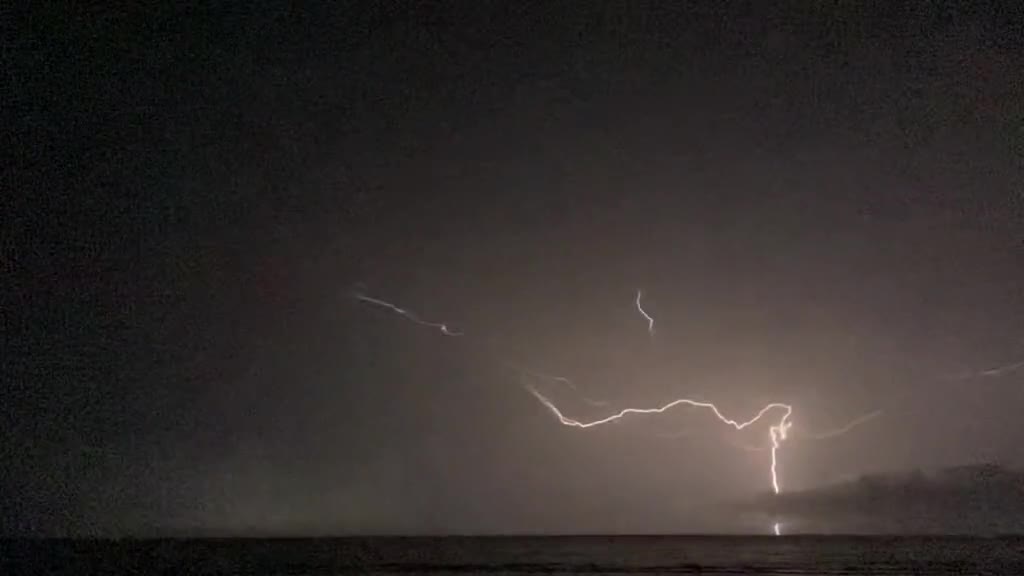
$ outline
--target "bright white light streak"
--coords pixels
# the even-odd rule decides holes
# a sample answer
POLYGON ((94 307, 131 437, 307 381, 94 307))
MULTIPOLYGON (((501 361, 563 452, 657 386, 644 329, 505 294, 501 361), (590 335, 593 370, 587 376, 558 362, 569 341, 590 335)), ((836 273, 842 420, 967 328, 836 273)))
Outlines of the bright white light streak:
POLYGON ((354 297, 358 300, 389 309, 394 312, 417 324, 438 329, 443 335, 450 336, 463 336, 462 332, 455 331, 449 328, 446 324, 426 321, 415 314, 396 305, 389 302, 361 294, 356 293, 354 297))
MULTIPOLYGON (((843 426, 822 432, 806 432, 799 428, 794 428, 790 433, 790 439, 802 440, 806 439, 818 441, 832 439, 846 434, 863 424, 875 419, 883 414, 882 410, 875 411, 862 415, 843 426)), ((728 444, 738 449, 750 452, 762 452, 770 450, 771 446, 754 446, 736 441, 729 441, 728 444)), ((684 431, 679 433, 669 434, 659 434, 658 437, 665 438, 679 438, 693 435, 684 431)))
MULTIPOLYGON (((778 476, 778 451, 788 436, 791 425, 792 406, 780 403, 769 403, 752 418, 742 422, 728 418, 712 403, 685 398, 676 400, 657 408, 642 409, 638 408, 626 408, 606 418, 585 422, 565 417, 557 407, 532 386, 527 386, 528 390, 554 414, 564 426, 586 428, 617 421, 629 414, 659 414, 680 405, 709 409, 722 422, 739 431, 759 421, 765 414, 774 409, 782 409, 782 415, 777 424, 769 426, 770 448, 757 448, 735 443, 738 448, 751 451, 771 450, 770 474, 773 491, 777 494, 781 491, 778 476)), ((445 336, 463 336, 462 332, 452 330, 445 324, 423 320, 417 315, 392 303, 359 293, 354 293, 357 300, 388 309, 414 323, 437 329, 445 336)), ((876 411, 860 417, 843 427, 823 433, 806 435, 811 438, 821 440, 845 434, 857 426, 880 415, 882 411, 876 411)), ((536 379, 562 383, 574 390, 578 389, 570 378, 537 372, 506 362, 507 366, 536 379)), ((984 375, 999 375, 1024 367, 1024 361, 981 372, 984 375)), ((653 334, 654 320, 641 306, 642 290, 638 290, 636 304, 638 310, 648 322, 648 332, 653 334)), ((597 407, 607 406, 609 402, 587 398, 582 398, 587 404, 597 407)))
POLYGON ((640 313, 648 322, 648 332, 653 335, 654 329, 654 319, 645 311, 641 305, 641 299, 643 294, 642 290, 638 290, 635 303, 637 308, 640 313))
POLYGON ((721 422, 730 426, 737 430, 741 430, 757 422, 767 413, 775 409, 781 409, 782 415, 778 423, 769 427, 769 433, 771 441, 771 463, 770 472, 772 489, 777 495, 781 491, 778 479, 777 454, 782 442, 787 438, 788 431, 792 423, 789 419, 792 413, 792 406, 780 403, 770 403, 763 408, 751 419, 744 421, 735 420, 727 417, 712 403, 697 401, 685 398, 675 400, 657 408, 626 408, 616 413, 601 419, 585 422, 566 417, 552 402, 533 387, 526 388, 545 406, 554 414, 563 425, 585 429, 616 421, 630 414, 660 414, 679 405, 710 409, 721 422))

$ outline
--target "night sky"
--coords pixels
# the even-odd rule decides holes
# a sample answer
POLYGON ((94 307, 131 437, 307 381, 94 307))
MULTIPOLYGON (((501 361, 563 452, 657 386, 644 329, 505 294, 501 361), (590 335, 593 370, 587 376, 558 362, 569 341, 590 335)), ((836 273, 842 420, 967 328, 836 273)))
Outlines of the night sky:
POLYGON ((879 409, 882 415, 828 442, 793 437, 778 453, 784 491, 811 489, 869 473, 985 462, 1024 467, 1024 367, 1024 268, 1024 34, 1020 7, 826 1, 732 4, 569 3, 517 8, 501 3, 343 3, 328 10, 251 6, 226 9, 37 7, 4 18, 4 157, 0 198, 0 424, 0 526, 4 535, 487 533, 738 531, 750 529, 715 506, 769 491, 768 454, 736 447, 766 445, 768 421, 738 434, 702 411, 686 408, 585 430, 564 427, 524 386, 534 385, 574 419, 597 419, 626 407, 654 407, 683 396, 714 402, 730 415, 747 418, 771 401, 793 405, 793 432, 828 430, 879 409), (386 301, 466 334, 451 338, 358 296, 386 301), (653 335, 634 304, 638 289, 656 327, 653 335), (570 377, 575 387, 532 377, 522 370, 570 377))

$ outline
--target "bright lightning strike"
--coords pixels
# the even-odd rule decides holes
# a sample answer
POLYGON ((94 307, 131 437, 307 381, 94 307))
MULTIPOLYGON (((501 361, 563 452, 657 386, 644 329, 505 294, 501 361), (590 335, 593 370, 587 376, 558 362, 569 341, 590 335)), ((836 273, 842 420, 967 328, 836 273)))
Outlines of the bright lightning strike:
POLYGON ((778 479, 777 460, 777 452, 787 435, 792 423, 789 419, 792 413, 792 406, 780 403, 770 403, 760 410, 753 418, 742 422, 726 417, 714 404, 684 398, 675 400, 658 408, 627 408, 605 418, 587 422, 583 422, 564 416, 557 406, 533 387, 528 386, 527 389, 558 418, 561 424, 584 429, 616 421, 630 414, 660 414, 674 407, 683 405, 711 410, 719 420, 737 430, 741 430, 759 421, 765 414, 774 409, 782 409, 782 415, 778 423, 769 427, 769 433, 771 441, 771 465, 770 472, 773 491, 777 494, 781 491, 778 479))
MULTIPOLYGON (((789 432, 789 439, 806 439, 818 441, 830 439, 844 435, 863 424, 883 415, 883 410, 876 410, 858 417, 843 426, 822 432, 806 432, 801 429, 795 429, 789 432)), ((750 452, 764 452, 771 449, 771 445, 761 446, 754 446, 731 440, 728 445, 738 449, 750 452)), ((670 439, 681 438, 694 435, 685 431, 674 433, 660 434, 656 437, 670 439)))
POLYGON ((783 416, 778 425, 772 426, 769 429, 771 444, 771 476, 772 486, 775 494, 779 494, 781 490, 778 482, 777 463, 777 453, 782 441, 786 440, 788 428, 793 424, 787 420, 791 412, 791 408, 786 405, 787 411, 783 416))
MULTIPOLYGON (((768 412, 778 409, 782 411, 782 415, 776 424, 769 426, 769 437, 771 456, 770 476, 773 491, 777 494, 781 491, 779 480, 778 461, 778 452, 783 442, 787 439, 792 422, 790 418, 793 410, 790 405, 779 403, 769 403, 752 418, 743 422, 728 418, 712 403, 689 399, 678 399, 658 408, 626 408, 613 415, 593 421, 585 422, 565 417, 555 405, 532 386, 526 388, 566 426, 588 428, 616 421, 629 414, 659 414, 680 405, 709 409, 722 422, 740 431, 761 420, 768 412)), ((446 324, 426 321, 415 314, 392 303, 356 292, 354 296, 357 300, 388 309, 414 323, 437 329, 445 336, 462 336, 463 332, 451 330, 446 324)), ((859 425, 880 415, 880 410, 865 415, 838 429, 810 436, 815 439, 824 439, 844 434, 859 425)), ((536 379, 557 382, 576 390, 576 385, 568 378, 535 372, 504 362, 510 367, 536 379)), ((638 290, 635 306, 648 322, 648 332, 653 335, 654 320, 641 306, 642 291, 638 290)), ((999 375, 1024 367, 1024 362, 982 372, 986 375, 999 375)), ((585 398, 585 402, 593 406, 606 406, 607 402, 585 398)), ((773 526, 774 533, 779 534, 779 523, 773 526)), ((744 449, 759 450, 741 445, 744 449)))
POLYGON ((641 305, 641 299, 643 294, 642 290, 638 290, 635 302, 637 308, 640 313, 648 322, 648 332, 653 335, 654 329, 654 319, 645 311, 641 305))
POLYGON ((389 309, 396 313, 417 324, 438 329, 443 335, 450 336, 462 336, 463 332, 453 331, 446 324, 440 323, 430 322, 423 320, 413 313, 386 301, 361 294, 356 293, 354 297, 358 300, 389 309))

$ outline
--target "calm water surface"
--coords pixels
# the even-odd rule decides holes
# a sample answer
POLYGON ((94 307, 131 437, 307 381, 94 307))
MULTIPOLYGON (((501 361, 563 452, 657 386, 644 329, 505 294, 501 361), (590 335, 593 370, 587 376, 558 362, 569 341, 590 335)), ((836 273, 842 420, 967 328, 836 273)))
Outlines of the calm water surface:
POLYGON ((88 573, 314 575, 347 574, 712 574, 749 575, 959 575, 990 574, 1024 576, 1024 538, 800 537, 495 537, 298 539, 87 541, 3 541, 1 574, 84 574, 88 573))

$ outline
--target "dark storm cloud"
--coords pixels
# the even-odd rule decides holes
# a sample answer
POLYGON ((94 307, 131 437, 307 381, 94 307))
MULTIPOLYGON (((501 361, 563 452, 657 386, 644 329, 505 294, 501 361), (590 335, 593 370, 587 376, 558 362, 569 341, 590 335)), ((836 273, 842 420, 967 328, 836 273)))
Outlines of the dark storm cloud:
POLYGON ((572 379, 550 391, 574 418, 598 418, 627 406, 657 406, 683 395, 716 402, 729 414, 751 414, 773 400, 794 405, 794 430, 827 431, 877 409, 886 414, 828 442, 789 442, 779 455, 783 486, 794 491, 873 471, 989 460, 1020 464, 1022 371, 1010 369, 1024 335, 1020 37, 1004 11, 915 4, 878 8, 840 2, 746 7, 416 6, 372 4, 320 9, 115 9, 73 13, 46 6, 12 18, 4 111, 12 159, 3 169, 3 259, 3 530, 8 533, 274 532, 632 532, 754 529, 710 506, 767 490, 766 454, 731 447, 764 444, 766 428, 729 437, 688 413, 583 431, 563 428, 523 389, 522 370, 572 379), (467 334, 455 339, 350 298, 359 282, 370 296, 467 334), (656 330, 637 314, 638 287, 656 330), (685 429, 708 441, 659 438, 685 429))

